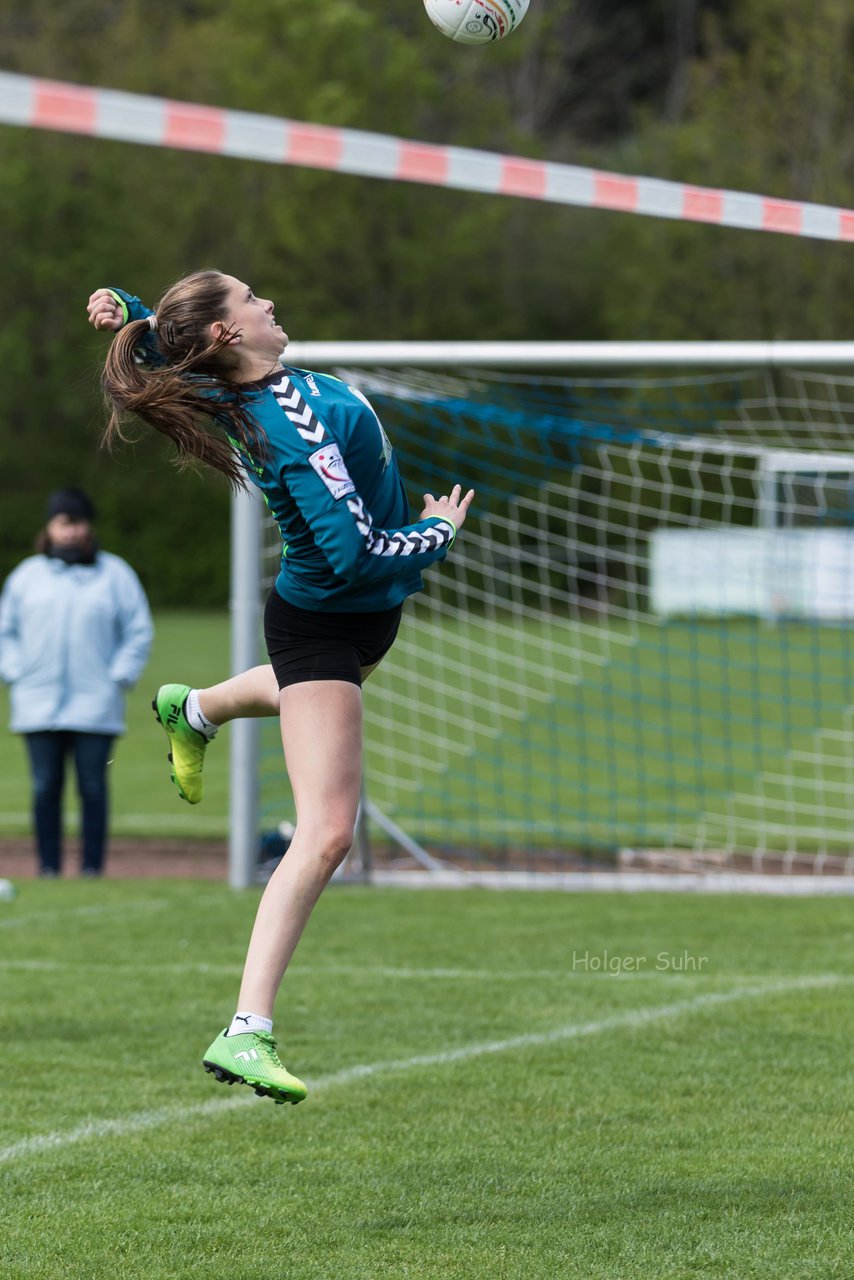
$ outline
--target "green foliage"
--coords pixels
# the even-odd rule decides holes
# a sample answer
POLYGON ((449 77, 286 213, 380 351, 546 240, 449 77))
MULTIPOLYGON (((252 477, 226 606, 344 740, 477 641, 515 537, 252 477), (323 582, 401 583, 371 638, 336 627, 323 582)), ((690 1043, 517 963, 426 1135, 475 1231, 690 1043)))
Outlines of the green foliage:
MULTIPOLYGON (((294 338, 839 338, 852 330, 854 301, 839 285, 849 247, 496 198, 0 126, 0 232, 6 250, 0 282, 3 504, 0 513, 0 577, 26 552, 37 529, 46 492, 57 483, 93 485, 103 510, 102 541, 131 559, 147 579, 155 603, 223 604, 227 595, 227 494, 217 482, 176 477, 149 440, 121 462, 98 457, 96 442, 103 416, 96 378, 105 340, 85 328, 84 303, 93 287, 118 282, 152 300, 174 279, 199 265, 220 265, 274 298, 294 338)), ((0 14, 5 70, 406 136, 838 204, 854 203, 854 155, 845 117, 852 87, 852 18, 843 0, 817 0, 806 15, 797 0, 675 5, 657 1, 592 5, 574 0, 535 5, 514 39, 488 49, 463 49, 436 35, 416 0, 389 0, 381 6, 338 0, 286 7, 276 0, 68 0, 36 0, 0 14)))
MULTIPOLYGON (((854 86, 854 19, 844 0, 818 0, 807 15, 797 0, 752 0, 727 18, 707 23, 704 56, 693 60, 687 82, 685 120, 675 129, 666 119, 649 119, 620 146, 616 168, 680 181, 847 207, 854 205, 854 157, 847 114, 854 86)), ((615 219, 598 247, 614 269, 603 317, 609 331, 627 339, 840 339, 848 336, 854 324, 852 295, 837 284, 849 269, 850 245, 641 219, 615 219)))

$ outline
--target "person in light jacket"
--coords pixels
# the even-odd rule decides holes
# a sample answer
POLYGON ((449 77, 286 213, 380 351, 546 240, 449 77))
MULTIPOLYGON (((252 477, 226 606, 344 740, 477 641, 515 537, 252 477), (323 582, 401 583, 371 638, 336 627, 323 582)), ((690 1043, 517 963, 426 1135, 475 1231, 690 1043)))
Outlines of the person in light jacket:
POLYGON ((48 500, 47 523, 36 541, 36 553, 19 564, 7 578, 0 596, 0 678, 11 686, 11 730, 25 737, 33 781, 33 815, 40 875, 58 876, 62 865, 62 798, 67 757, 73 757, 82 813, 82 875, 98 876, 104 869, 108 813, 107 767, 115 737, 125 731, 124 694, 139 678, 149 655, 153 631, 148 603, 138 576, 124 560, 99 548, 93 535, 94 505, 85 492, 72 488, 55 491, 48 500))

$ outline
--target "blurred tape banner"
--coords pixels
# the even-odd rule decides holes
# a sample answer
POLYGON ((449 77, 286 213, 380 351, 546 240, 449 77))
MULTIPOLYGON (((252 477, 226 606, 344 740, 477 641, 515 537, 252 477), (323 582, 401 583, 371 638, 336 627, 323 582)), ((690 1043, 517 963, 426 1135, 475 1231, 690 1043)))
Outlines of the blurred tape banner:
POLYGON ((0 72, 0 123, 74 133, 134 143, 205 152, 277 164, 316 168, 351 174, 651 216, 835 241, 854 241, 854 210, 714 189, 470 149, 411 141, 388 135, 332 127, 0 72))

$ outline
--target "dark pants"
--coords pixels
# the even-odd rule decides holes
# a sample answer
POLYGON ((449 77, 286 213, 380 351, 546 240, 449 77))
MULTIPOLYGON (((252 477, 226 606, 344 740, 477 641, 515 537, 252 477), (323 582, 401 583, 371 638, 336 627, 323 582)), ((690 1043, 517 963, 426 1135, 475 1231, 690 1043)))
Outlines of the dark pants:
POLYGON ((81 805, 82 831, 82 871, 97 875, 103 870, 107 830, 108 806, 107 767, 114 738, 110 735, 69 731, 49 731, 25 734, 33 780, 33 813, 40 869, 49 873, 60 871, 62 856, 62 799, 67 755, 73 755, 81 805))

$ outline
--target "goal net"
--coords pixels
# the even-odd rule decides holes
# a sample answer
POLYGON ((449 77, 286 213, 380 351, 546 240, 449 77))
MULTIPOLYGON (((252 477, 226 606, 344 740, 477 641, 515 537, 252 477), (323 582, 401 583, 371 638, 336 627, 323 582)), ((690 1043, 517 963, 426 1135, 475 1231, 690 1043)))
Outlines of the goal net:
MULTIPOLYGON (((477 489, 472 513, 450 557, 428 573, 426 591, 408 602, 398 643, 365 687, 365 799, 362 832, 376 866, 418 861, 473 869, 551 871, 613 862, 694 867, 852 871, 851 814, 854 807, 854 446, 854 379, 819 371, 651 372, 587 377, 573 371, 355 366, 332 370, 368 395, 393 442, 417 512, 423 491, 446 492, 455 480, 477 489)), ((262 727, 252 775, 259 781, 254 830, 273 832, 294 818, 276 723, 262 727)), ((260 586, 265 594, 277 571, 280 550, 275 525, 264 519, 260 586)))

